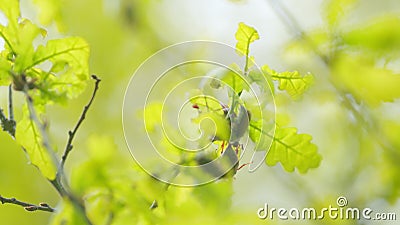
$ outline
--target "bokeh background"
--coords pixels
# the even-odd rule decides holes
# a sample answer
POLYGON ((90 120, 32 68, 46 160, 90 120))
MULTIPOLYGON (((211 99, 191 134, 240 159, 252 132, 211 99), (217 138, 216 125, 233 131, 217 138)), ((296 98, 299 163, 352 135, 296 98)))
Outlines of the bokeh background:
MULTIPOLYGON (((233 183, 230 212, 246 212, 248 217, 239 219, 239 224, 256 224, 398 224, 398 221, 262 221, 257 219, 255 211, 266 203, 272 206, 285 208, 335 205, 337 196, 346 196, 353 207, 369 207, 382 212, 396 212, 400 217, 400 203, 398 199, 400 192, 400 101, 396 100, 371 104, 361 95, 357 96, 357 88, 335 89, 335 85, 343 80, 330 79, 341 65, 333 63, 325 63, 304 44, 295 28, 287 24, 288 19, 279 14, 280 9, 274 1, 260 0, 229 1, 225 0, 184 1, 180 0, 59 0, 39 0, 35 1, 21 0, 22 14, 47 28, 49 37, 54 38, 69 35, 81 36, 91 45, 90 71, 102 78, 101 89, 87 118, 75 141, 75 147, 67 165, 67 174, 73 175, 75 170, 90 158, 101 153, 109 143, 114 150, 104 156, 117 161, 109 164, 99 164, 101 170, 118 170, 119 166, 127 170, 136 167, 124 141, 121 117, 125 89, 134 71, 145 59, 158 50, 178 42, 194 40, 210 40, 235 45, 235 34, 239 21, 257 28, 261 38, 251 46, 258 65, 267 64, 278 71, 295 70, 314 73, 316 80, 314 85, 301 100, 292 101, 288 98, 276 99, 283 107, 277 109, 288 115, 291 124, 299 128, 300 132, 311 134, 323 158, 320 167, 303 174, 286 172, 279 164, 274 167, 263 166, 254 173, 249 173, 245 170, 239 171, 233 183), (351 94, 355 96, 350 103, 357 106, 355 113, 342 97, 351 94)), ((5 132, 0 132, 0 194, 34 203, 43 202, 58 205, 59 198, 51 186, 29 162, 23 152, 5 132)), ((400 70, 398 50, 400 46, 399 23, 400 3, 396 0, 360 0, 347 11, 342 12, 347 15, 336 33, 360 29, 389 15, 397 18, 394 23, 382 28, 381 36, 376 36, 378 44, 369 50, 372 58, 377 58, 395 74, 399 74, 400 70)), ((279 1, 290 13, 292 18, 305 33, 322 45, 328 38, 316 34, 331 31, 327 21, 327 8, 330 1, 312 0, 285 0, 279 1)), ((68 130, 72 128, 91 93, 91 84, 81 97, 63 106, 49 106, 48 118, 53 143, 60 149, 65 145, 68 130)), ((50 214, 43 212, 28 213, 18 206, 0 205, 0 224, 47 224, 51 218, 50 214)), ((6 108, 7 103, 7 88, 0 87, 0 106, 6 108)), ((351 68, 347 75, 362 73, 364 65, 360 63, 357 68, 351 68)), ((387 91, 384 85, 371 90, 371 95, 387 91)), ((16 95, 16 106, 22 106, 22 97, 16 95)), ((371 86, 362 87, 360 80, 355 79, 350 82, 358 84, 362 90, 371 86)), ((327 42, 332 45, 323 45, 322 50, 333 48, 333 42, 327 42)), ((367 43, 374 43, 374 37, 365 36, 367 43)), ((395 78, 393 84, 400 88, 399 78, 395 78)), ((88 180, 93 175, 91 170, 87 170, 88 180)), ((368 44, 359 44, 361 49, 368 44)))

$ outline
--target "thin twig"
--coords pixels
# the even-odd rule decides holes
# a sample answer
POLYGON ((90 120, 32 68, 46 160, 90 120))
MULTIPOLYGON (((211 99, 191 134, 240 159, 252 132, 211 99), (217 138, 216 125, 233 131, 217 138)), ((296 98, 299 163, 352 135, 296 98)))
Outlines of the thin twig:
POLYGON ((96 95, 99 88, 99 83, 102 81, 96 75, 92 75, 92 79, 96 80, 95 81, 95 85, 94 90, 92 94, 91 98, 87 105, 85 106, 83 111, 77 123, 72 131, 70 130, 68 133, 69 136, 67 144, 63 155, 61 159, 61 168, 63 168, 69 154, 73 148, 72 142, 79 128, 84 120, 85 120, 86 116, 87 113, 94 100, 96 95))
POLYGON ((2 197, 0 194, 0 202, 3 204, 11 204, 18 205, 24 207, 24 209, 31 212, 36 211, 40 211, 53 212, 56 210, 49 205, 50 204, 45 203, 41 203, 38 205, 33 204, 25 202, 20 201, 14 198, 8 198, 2 197))
POLYGON ((12 85, 9 85, 9 112, 8 110, 9 114, 9 119, 10 121, 14 121, 14 115, 13 104, 12 85))
POLYGON ((37 116, 34 106, 33 100, 29 95, 27 86, 25 86, 23 91, 25 94, 29 112, 30 118, 36 125, 39 129, 42 139, 42 143, 45 148, 52 158, 54 163, 58 169, 56 178, 53 180, 48 180, 58 192, 61 197, 66 197, 81 214, 85 220, 88 225, 92 225, 91 221, 87 216, 85 207, 83 203, 74 195, 69 191, 69 186, 65 178, 64 174, 63 169, 59 164, 54 153, 54 151, 51 146, 47 132, 46 127, 43 123, 42 124, 37 116))

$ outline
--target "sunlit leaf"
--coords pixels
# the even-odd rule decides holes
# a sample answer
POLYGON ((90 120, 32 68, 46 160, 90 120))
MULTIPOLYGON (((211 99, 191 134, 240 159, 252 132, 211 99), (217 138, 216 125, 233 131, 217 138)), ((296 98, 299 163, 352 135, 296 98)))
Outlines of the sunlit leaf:
POLYGON ((9 25, 10 24, 16 24, 18 19, 20 15, 20 13, 19 0, 0 0, 0 9, 4 14, 7 17, 9 25))
POLYGON ((277 80, 279 82, 279 86, 278 86, 280 90, 285 90, 292 98, 296 99, 302 96, 306 90, 310 87, 313 82, 314 78, 313 77, 310 73, 303 75, 301 75, 298 71, 288 72, 290 71, 281 72, 277 72, 271 69, 267 66, 266 65, 262 67, 263 72, 267 74, 272 77, 273 80, 277 80))
POLYGON ((62 22, 62 14, 61 10, 63 5, 63 1, 53 0, 33 0, 33 1, 38 7, 40 11, 39 14, 39 19, 42 24, 46 25, 50 25, 53 21, 56 23, 57 27, 61 32, 65 30, 66 29, 63 23, 62 22))
POLYGON ((256 144, 255 149, 258 151, 268 151, 271 145, 271 140, 273 136, 274 132, 273 134, 274 125, 266 122, 260 119, 261 120, 254 120, 250 121, 249 134, 249 136, 254 143, 256 144))
POLYGON ((54 159, 51 152, 43 146, 43 140, 40 132, 36 125, 29 117, 29 113, 27 107, 24 110, 24 118, 20 121, 18 121, 16 131, 16 139, 19 144, 24 148, 32 164, 38 167, 38 168, 45 177, 50 180, 54 180, 56 175, 57 168, 56 168, 54 159))
POLYGON ((317 146, 311 142, 312 137, 307 134, 298 134, 296 128, 277 128, 274 134, 272 131, 262 127, 260 122, 252 122, 250 126, 250 136, 257 141, 259 149, 263 147, 267 148, 272 138, 272 144, 269 149, 263 149, 266 151, 268 150, 266 161, 266 165, 273 166, 280 162, 285 170, 292 173, 296 169, 301 173, 306 173, 309 169, 318 167, 322 158, 320 154, 317 151, 317 146))
POLYGON ((398 50, 400 47, 400 18, 396 15, 389 15, 381 18, 376 19, 371 22, 366 26, 358 28, 343 34, 343 39, 347 45, 353 46, 360 49, 360 47, 364 49, 368 49, 375 52, 374 54, 378 53, 382 54, 383 53, 399 54, 398 50))
POLYGON ((269 74, 264 73, 261 71, 257 70, 253 70, 248 74, 250 82, 253 82, 257 84, 262 90, 266 91, 270 91, 274 94, 275 90, 274 84, 272 78, 269 74))
POLYGON ((374 66, 374 61, 366 57, 358 56, 342 55, 335 63, 333 72, 334 78, 340 88, 341 88, 348 92, 352 93, 355 98, 359 101, 363 101, 372 105, 376 105, 381 102, 391 102, 400 97, 400 91, 399 87, 400 81, 400 75, 394 73, 390 70, 382 68, 378 68, 374 66))
POLYGON ((211 96, 206 96, 202 91, 198 89, 193 89, 189 94, 189 100, 191 103, 193 108, 195 109, 199 109, 200 112, 206 112, 211 111, 222 115, 224 114, 222 106, 220 102, 215 98, 209 97, 211 96))
POLYGON ((86 81, 89 77, 88 65, 89 51, 88 44, 83 39, 76 37, 70 37, 61 39, 51 40, 44 46, 39 46, 36 52, 35 52, 32 64, 25 68, 26 70, 48 61, 57 66, 55 70, 62 71, 54 74, 53 71, 46 71, 47 75, 42 75, 43 84, 47 90, 54 93, 54 95, 65 95, 69 98, 73 98, 79 95, 83 91, 86 86, 86 81), (60 68, 63 64, 65 69, 60 68))
POLYGON ((334 25, 338 23, 342 20, 346 13, 354 4, 358 0, 328 0, 326 4, 324 14, 329 25, 334 25))
POLYGON ((279 128, 275 130, 274 140, 271 147, 267 155, 266 163, 271 166, 275 165, 276 163, 280 162, 286 171, 293 172, 295 168, 302 173, 306 173, 309 169, 318 167, 322 158, 317 151, 317 146, 311 142, 312 137, 307 134, 298 134, 296 128, 279 128))
POLYGON ((6 85, 10 84, 11 79, 10 78, 9 73, 11 70, 11 63, 0 56, 0 86, 6 85))
POLYGON ((223 82, 223 84, 225 84, 229 90, 232 90, 237 94, 243 91, 244 90, 249 90, 249 84, 247 84, 247 82, 242 76, 240 72, 236 72, 240 70, 239 69, 236 65, 235 67, 236 71, 228 70, 226 72, 221 78, 223 82))
POLYGON ((236 40, 237 40, 236 48, 236 52, 240 55, 248 56, 249 54, 249 47, 252 42, 259 39, 259 35, 257 31, 252 27, 249 26, 242 22, 241 22, 235 35, 236 40))
POLYGON ((154 132, 157 126, 161 124, 162 120, 162 110, 163 108, 162 103, 156 102, 151 102, 153 103, 149 103, 144 110, 143 115, 145 124, 145 128, 147 132, 154 132))
POLYGON ((34 24, 30 21, 24 18, 18 25, 18 29, 16 32, 13 28, 9 28, 16 33, 8 34, 13 36, 10 40, 11 44, 12 42, 13 50, 16 55, 14 66, 14 70, 16 74, 20 74, 24 71, 26 67, 32 64, 34 59, 34 50, 33 41, 40 35, 45 35, 45 31, 34 24))

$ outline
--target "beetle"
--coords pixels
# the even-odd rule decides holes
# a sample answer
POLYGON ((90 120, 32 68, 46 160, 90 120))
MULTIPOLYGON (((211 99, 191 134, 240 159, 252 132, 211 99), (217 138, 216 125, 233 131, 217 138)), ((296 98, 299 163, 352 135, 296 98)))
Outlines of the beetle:
MULTIPOLYGON (((230 134, 228 139, 218 136, 218 132, 210 139, 214 143, 221 142, 220 146, 216 151, 220 155, 221 163, 219 164, 214 164, 204 169, 206 173, 216 176, 223 174, 220 178, 227 177, 233 177, 238 170, 251 163, 242 164, 244 165, 239 166, 239 157, 240 153, 243 148, 243 144, 240 144, 240 140, 245 134, 249 126, 249 123, 251 116, 250 112, 242 105, 239 105, 236 111, 232 109, 228 106, 221 102, 219 102, 221 108, 212 110, 208 108, 207 100, 205 97, 205 105, 208 112, 213 111, 217 112, 220 110, 222 111, 224 116, 229 122, 230 134), (229 169, 228 171, 221 171, 226 169, 227 165, 229 169), (222 149, 219 153, 218 149, 222 149)), ((204 165, 211 162, 216 158, 206 154, 200 154, 195 158, 196 162, 200 165, 204 165)), ((193 103, 192 108, 197 110, 199 114, 204 112, 201 111, 199 103, 193 103)))

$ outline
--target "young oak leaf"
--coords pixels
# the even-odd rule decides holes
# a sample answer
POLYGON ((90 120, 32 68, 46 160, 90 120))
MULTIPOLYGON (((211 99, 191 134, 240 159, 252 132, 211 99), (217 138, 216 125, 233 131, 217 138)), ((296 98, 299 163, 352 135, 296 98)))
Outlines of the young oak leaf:
POLYGON ((75 98, 85 89, 87 81, 89 77, 88 63, 89 55, 89 46, 82 38, 76 37, 68 37, 68 38, 49 40, 45 46, 41 45, 34 54, 32 63, 24 68, 28 76, 37 78, 38 87, 41 89, 41 97, 46 97, 50 100, 55 100, 66 97, 69 98, 75 98), (47 72, 36 67, 43 63, 49 61, 53 65, 47 72))
POLYGON ((271 69, 266 65, 262 66, 262 71, 268 76, 272 77, 272 79, 278 81, 280 85, 277 87, 281 90, 285 90, 292 98, 296 99, 302 96, 305 91, 313 84, 314 80, 314 79, 313 75, 309 73, 305 75, 301 75, 298 71, 289 72, 289 71, 282 72, 280 73, 271 69))
POLYGON ((19 0, 0 0, 0 11, 2 11, 8 20, 8 23, 11 24, 16 24, 20 15, 20 13, 19 0))
POLYGON ((237 94, 245 90, 249 91, 250 88, 247 80, 244 79, 246 78, 242 76, 238 65, 234 64, 232 64, 230 69, 225 71, 225 72, 221 78, 223 82, 227 87, 229 89, 233 91, 237 94))
POLYGON ((11 66, 12 66, 10 62, 6 60, 0 55, 0 86, 2 86, 9 85, 11 81, 10 79, 9 72, 11 70, 11 66))
POLYGON ((278 128, 275 132, 274 140, 272 144, 271 148, 267 155, 266 164, 271 166, 276 165, 277 162, 280 162, 286 171, 293 172, 295 168, 301 173, 306 173, 309 169, 318 167, 322 159, 321 155, 317 151, 317 146, 311 142, 312 136, 305 134, 298 134, 296 128, 278 128))
POLYGON ((238 41, 236 45, 236 52, 240 55, 244 56, 248 56, 249 54, 249 47, 252 42, 259 39, 259 35, 257 31, 252 27, 245 24, 246 23, 241 22, 235 35, 236 40, 238 41))
POLYGON ((19 144, 23 147, 27 154, 32 164, 36 166, 46 178, 50 180, 54 180, 56 176, 57 169, 55 164, 54 159, 50 152, 43 146, 42 139, 40 132, 35 124, 29 117, 29 113, 27 107, 24 107, 24 118, 20 121, 18 121, 16 131, 16 139, 19 144))
POLYGON ((33 60, 35 51, 33 43, 35 39, 39 36, 45 37, 47 33, 45 30, 32 23, 31 21, 26 19, 22 19, 18 24, 18 28, 14 29, 11 27, 7 27, 7 31, 8 36, 13 38, 9 39, 12 46, 12 51, 15 56, 13 70, 16 74, 20 74, 24 72, 26 67, 32 64, 34 59, 33 60))
MULTIPOLYGON (((20 13, 18 1, 7 1, 4 3, 0 0, 0 9, 5 14, 8 19, 8 23, 5 27, 0 25, 0 36, 5 42, 4 49, 1 53, 1 57, 12 65, 8 75, 13 75, 14 83, 23 76, 30 84, 29 89, 33 91, 32 97, 34 97, 36 105, 40 102, 61 102, 68 98, 73 98, 79 95, 84 89, 89 76, 88 62, 89 54, 89 45, 81 38, 73 37, 51 40, 44 45, 40 45, 35 50, 34 41, 39 35, 46 36, 46 31, 26 19, 14 20, 14 18, 19 18, 20 13), (49 64, 52 65, 50 69, 45 69, 49 64)), ((2 84, 7 82, 3 74, 0 81, 2 84)), ((1 70, 8 65, 1 62, 1 70)), ((23 84, 15 90, 22 90, 23 84)))
POLYGON ((322 159, 321 155, 317 151, 317 146, 311 142, 312 136, 305 134, 298 134, 296 128, 278 128, 275 130, 275 134, 265 131, 265 129, 261 129, 259 122, 252 122, 250 125, 250 137, 257 143, 258 148, 264 147, 266 151, 272 138, 272 141, 266 159, 266 165, 273 166, 280 162, 284 169, 289 172, 293 172, 296 168, 301 173, 306 173, 309 169, 318 167, 322 159))

